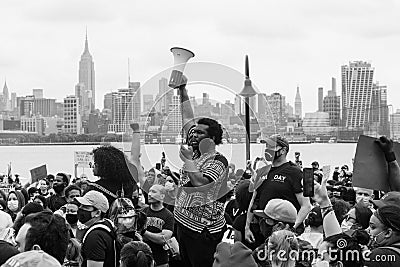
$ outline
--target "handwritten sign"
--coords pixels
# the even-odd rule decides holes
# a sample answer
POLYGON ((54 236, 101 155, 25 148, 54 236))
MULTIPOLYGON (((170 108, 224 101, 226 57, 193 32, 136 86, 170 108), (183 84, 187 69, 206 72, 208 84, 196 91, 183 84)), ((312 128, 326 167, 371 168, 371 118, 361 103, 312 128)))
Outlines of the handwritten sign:
MULTIPOLYGON (((376 138, 361 135, 359 138, 356 151, 356 155, 354 161, 353 186, 377 190, 385 191, 385 192, 389 191, 388 166, 383 152, 375 142, 376 138)), ((394 143, 393 149, 396 155, 396 159, 400 158, 400 143, 394 143)))
POLYGON ((93 154, 92 152, 84 151, 75 151, 74 154, 74 159, 75 165, 76 163, 78 167, 91 168, 93 167, 94 163, 93 154))
POLYGON ((329 165, 325 165, 325 167, 324 165, 322 169, 323 175, 324 177, 328 177, 329 179, 331 171, 331 166, 329 165))
POLYGON ((30 170, 32 183, 34 183, 41 179, 43 179, 47 177, 47 170, 46 165, 43 165, 41 166, 30 170))

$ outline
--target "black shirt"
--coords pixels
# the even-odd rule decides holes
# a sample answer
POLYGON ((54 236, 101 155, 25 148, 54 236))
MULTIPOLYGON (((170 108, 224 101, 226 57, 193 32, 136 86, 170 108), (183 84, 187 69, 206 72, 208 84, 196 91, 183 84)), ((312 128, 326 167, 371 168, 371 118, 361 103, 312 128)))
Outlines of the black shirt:
POLYGON ((53 212, 54 212, 57 210, 58 210, 67 203, 67 201, 65 197, 62 197, 56 194, 54 194, 47 198, 47 205, 49 209, 53 212))
MULTIPOLYGON (((164 230, 168 230, 173 231, 174 223, 174 219, 173 215, 170 211, 163 207, 160 211, 155 211, 148 207, 143 210, 147 217, 146 228, 148 232, 155 233, 160 233, 164 230)), ((162 245, 154 243, 148 240, 144 240, 150 247, 153 253, 153 256, 157 266, 159 265, 168 263, 168 251, 164 250, 162 245)))
POLYGON ((269 200, 274 199, 283 199, 288 201, 292 203, 295 207, 298 212, 300 208, 300 205, 295 195, 303 192, 301 180, 302 180, 302 172, 299 167, 295 164, 291 162, 287 162, 282 165, 277 167, 271 167, 268 173, 268 169, 267 166, 257 170, 257 175, 256 180, 260 179, 264 180, 260 186, 257 190, 257 195, 255 200, 256 208, 254 209, 264 209, 269 200))
POLYGON ((255 238, 255 242, 254 243, 250 243, 246 241, 245 236, 245 229, 247 213, 245 213, 238 216, 233 223, 233 228, 241 233, 241 238, 242 238, 241 242, 245 245, 252 250, 256 249, 259 246, 264 243, 265 240, 259 229, 258 224, 251 223, 250 225, 250 229, 252 232, 255 238))
POLYGON ((83 260, 82 267, 86 267, 88 260, 104 262, 103 266, 111 267, 115 266, 115 261, 114 240, 109 232, 103 229, 94 229, 87 235, 82 245, 81 251, 83 260))
POLYGON ((235 199, 231 199, 227 204, 225 208, 225 211, 229 216, 232 221, 236 221, 234 220, 240 215, 244 213, 243 211, 240 211, 236 200, 235 199))

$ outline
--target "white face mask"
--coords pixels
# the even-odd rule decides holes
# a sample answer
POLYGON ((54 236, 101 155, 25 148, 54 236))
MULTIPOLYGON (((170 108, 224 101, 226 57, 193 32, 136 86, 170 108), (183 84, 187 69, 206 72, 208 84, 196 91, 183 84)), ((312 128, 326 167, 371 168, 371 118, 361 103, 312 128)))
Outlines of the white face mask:
POLYGON ((18 207, 18 200, 9 200, 7 203, 8 209, 14 212, 17 211, 18 207))
POLYGON ((341 226, 342 231, 346 231, 350 230, 353 225, 353 223, 349 221, 347 221, 346 219, 342 221, 341 226))
POLYGON ((171 191, 174 190, 174 183, 168 181, 168 182, 165 183, 165 188, 167 191, 171 191))

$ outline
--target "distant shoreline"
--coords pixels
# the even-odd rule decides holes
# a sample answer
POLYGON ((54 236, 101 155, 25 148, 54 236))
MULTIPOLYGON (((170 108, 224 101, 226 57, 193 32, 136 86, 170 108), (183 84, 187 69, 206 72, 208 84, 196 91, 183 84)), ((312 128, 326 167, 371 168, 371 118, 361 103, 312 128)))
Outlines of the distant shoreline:
POLYGON ((71 142, 67 143, 27 143, 9 144, 0 144, 0 146, 57 146, 76 145, 100 145, 111 144, 108 142, 71 142))

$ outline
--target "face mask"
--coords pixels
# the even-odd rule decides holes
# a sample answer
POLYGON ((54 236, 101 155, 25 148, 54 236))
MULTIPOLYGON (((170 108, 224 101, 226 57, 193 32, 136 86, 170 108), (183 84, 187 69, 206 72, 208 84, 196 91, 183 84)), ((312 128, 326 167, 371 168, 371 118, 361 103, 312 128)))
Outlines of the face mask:
POLYGON ((7 203, 8 208, 9 210, 14 212, 18 210, 18 200, 9 200, 7 203))
POLYGON ((379 236, 385 232, 383 231, 382 230, 379 234, 375 235, 370 235, 370 247, 374 248, 379 246, 382 240, 379 242, 377 241, 378 237, 379 236))
POLYGON ((75 225, 78 221, 78 215, 76 214, 66 214, 66 221, 71 225, 75 225))
POLYGON ((57 184, 53 185, 53 188, 56 193, 61 193, 64 189, 65 187, 63 183, 59 184, 57 184))
POLYGON ((341 228, 343 231, 347 231, 351 229, 353 225, 353 223, 349 221, 347 221, 346 219, 342 221, 341 228))
POLYGON ((92 219, 92 211, 88 211, 79 209, 77 214, 79 222, 82 222, 80 223, 84 224, 90 220, 92 219))
POLYGON ((272 161, 279 158, 281 154, 280 155, 280 150, 274 151, 276 150, 270 149, 266 149, 265 152, 265 157, 267 161, 272 161))
POLYGON ((135 217, 127 217, 123 218, 118 218, 118 224, 120 228, 122 227, 126 229, 132 230, 136 230, 134 229, 135 221, 136 223, 135 217))
POLYGON ((174 190, 174 183, 170 182, 166 182, 165 185, 165 189, 168 191, 170 191, 174 190))

